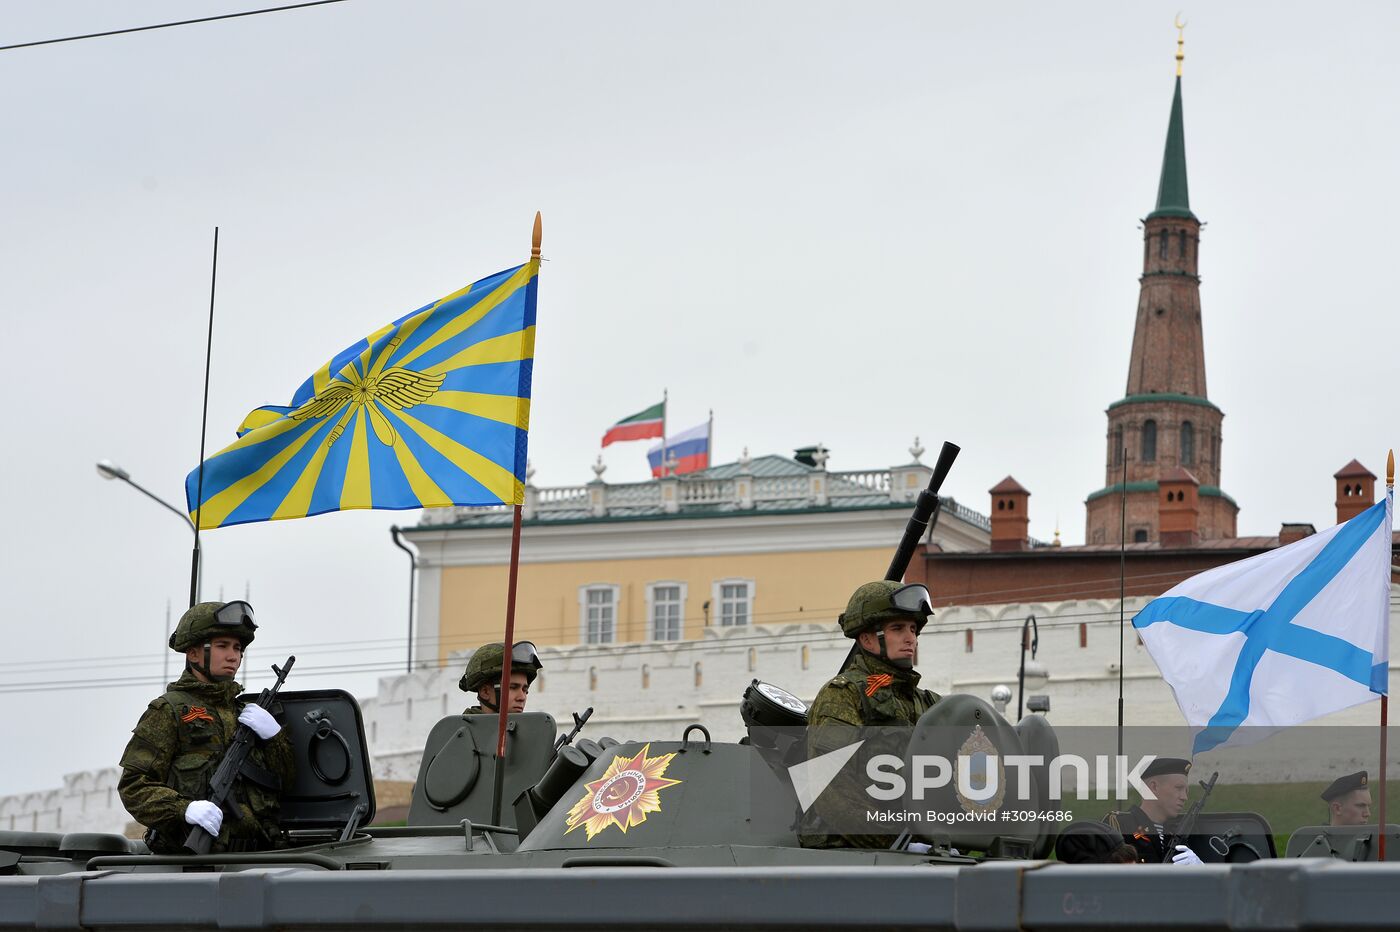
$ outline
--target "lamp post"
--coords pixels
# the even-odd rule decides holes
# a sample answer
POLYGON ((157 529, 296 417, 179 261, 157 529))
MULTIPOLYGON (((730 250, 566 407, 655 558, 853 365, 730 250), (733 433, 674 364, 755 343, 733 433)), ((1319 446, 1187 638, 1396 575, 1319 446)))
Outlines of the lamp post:
POLYGON ((1024 713, 1025 695, 1028 681, 1031 688, 1043 686, 1048 680, 1049 676, 1046 667, 1035 660, 1038 647, 1038 629, 1035 614, 1026 617, 1022 630, 1020 664, 1018 675, 1018 708, 1017 723, 1024 713), (1031 660, 1027 663, 1026 652, 1029 647, 1031 660))
MULTIPOLYGON (((193 522, 185 512, 157 496, 134 481, 126 470, 109 460, 104 459, 95 464, 99 475, 106 480, 121 480, 165 508, 179 516, 194 534, 196 559, 202 578, 202 556, 200 552, 199 536, 193 522)), ((199 601, 199 579, 195 584, 195 601, 199 601)))

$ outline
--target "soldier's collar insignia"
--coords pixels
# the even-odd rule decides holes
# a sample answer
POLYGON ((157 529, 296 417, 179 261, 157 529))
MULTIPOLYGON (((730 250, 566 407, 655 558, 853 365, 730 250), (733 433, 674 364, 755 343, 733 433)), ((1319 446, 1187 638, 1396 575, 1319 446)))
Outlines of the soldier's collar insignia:
POLYGON ((649 742, 633 757, 615 756, 601 778, 587 784, 583 795, 570 809, 566 819, 566 834, 582 826, 589 841, 612 824, 625 834, 629 828, 646 821, 648 813, 661 811, 659 790, 683 782, 663 776, 676 753, 648 757, 649 742))
POLYGON ((891 685, 893 681, 893 676, 888 673, 876 673, 866 679, 865 694, 868 697, 873 697, 875 693, 880 689, 891 685))

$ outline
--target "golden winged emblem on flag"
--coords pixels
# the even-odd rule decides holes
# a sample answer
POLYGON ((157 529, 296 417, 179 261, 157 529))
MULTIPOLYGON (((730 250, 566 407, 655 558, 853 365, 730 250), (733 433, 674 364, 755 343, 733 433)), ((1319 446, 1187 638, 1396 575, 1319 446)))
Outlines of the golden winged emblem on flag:
POLYGON ((328 435, 325 445, 329 448, 341 436, 347 423, 358 407, 363 407, 367 413, 375 435, 381 443, 392 447, 397 439, 397 432, 377 405, 383 405, 395 411, 400 411, 430 399, 444 383, 445 374, 431 375, 400 367, 391 367, 362 379, 352 366, 343 373, 346 380, 331 382, 311 399, 286 416, 297 421, 317 419, 340 414, 340 420, 328 435))

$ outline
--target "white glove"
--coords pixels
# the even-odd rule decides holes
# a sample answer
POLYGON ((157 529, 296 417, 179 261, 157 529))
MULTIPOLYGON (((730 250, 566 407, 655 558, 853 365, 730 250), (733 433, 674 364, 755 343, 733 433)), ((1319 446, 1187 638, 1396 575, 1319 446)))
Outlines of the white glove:
POLYGON ((269 740, 280 732, 281 726, 272 715, 260 706, 252 703, 243 708, 238 718, 239 723, 247 726, 262 740, 269 740))
POLYGON ((217 837, 221 828, 223 817, 223 811, 218 806, 208 800, 198 800, 192 802, 188 805, 184 814, 185 821, 191 825, 196 825, 202 828, 212 836, 217 837))
POLYGON ((907 846, 906 850, 913 853, 922 854, 927 854, 932 849, 930 844, 918 842, 909 842, 907 846))
POLYGON ((1200 865, 1202 862, 1198 855, 1188 846, 1178 844, 1175 849, 1176 853, 1172 855, 1172 863, 1179 865, 1200 865))

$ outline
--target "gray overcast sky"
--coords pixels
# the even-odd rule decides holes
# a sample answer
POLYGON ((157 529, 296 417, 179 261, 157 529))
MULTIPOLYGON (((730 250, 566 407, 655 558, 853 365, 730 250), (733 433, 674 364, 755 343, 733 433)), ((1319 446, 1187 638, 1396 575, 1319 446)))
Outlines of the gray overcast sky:
MULTIPOLYGON (((140 708, 159 689, 166 600, 184 604, 190 535, 172 515, 92 469, 105 456, 175 503, 196 460, 212 227, 222 227, 209 451, 219 449, 252 406, 283 403, 317 364, 377 326, 481 276, 524 261, 534 210, 546 218, 531 447, 541 486, 587 482, 603 428, 671 392, 673 427, 699 423, 713 407, 718 461, 825 441, 835 470, 903 463, 914 435, 964 446, 946 491, 984 511, 988 488, 1010 472, 1031 490, 1032 534, 1082 542, 1085 495, 1103 484, 1105 406, 1123 394, 1142 252, 1136 221, 1153 207, 1172 86, 1176 4, 727 3, 350 3, 0 54, 0 280, 9 384, 3 463, 5 651, 0 662, 1 793, 56 785, 64 772, 114 763, 140 708), (5 692, 30 680, 71 684, 53 692, 5 692), (100 690, 80 684, 111 676, 141 681, 100 690)), ((1394 50, 1400 4, 1219 3, 1188 11, 1184 112, 1193 209, 1209 224, 1203 236, 1202 291, 1210 397, 1226 411, 1223 487, 1241 503, 1240 533, 1274 533, 1282 519, 1333 523, 1331 473, 1355 455, 1376 472, 1400 435, 1394 411, 1397 323, 1392 269, 1400 104, 1394 50)), ((293 648, 302 656, 295 684, 373 692, 375 673, 314 673, 311 667, 390 666, 402 660, 408 565, 386 530, 416 515, 356 512, 207 533, 206 595, 250 593, 266 626, 250 657, 258 676, 293 648)), ((253 2, 5 2, 0 8, 0 44, 249 9, 253 2)), ((642 479, 644 443, 608 448, 608 480, 642 479)))

